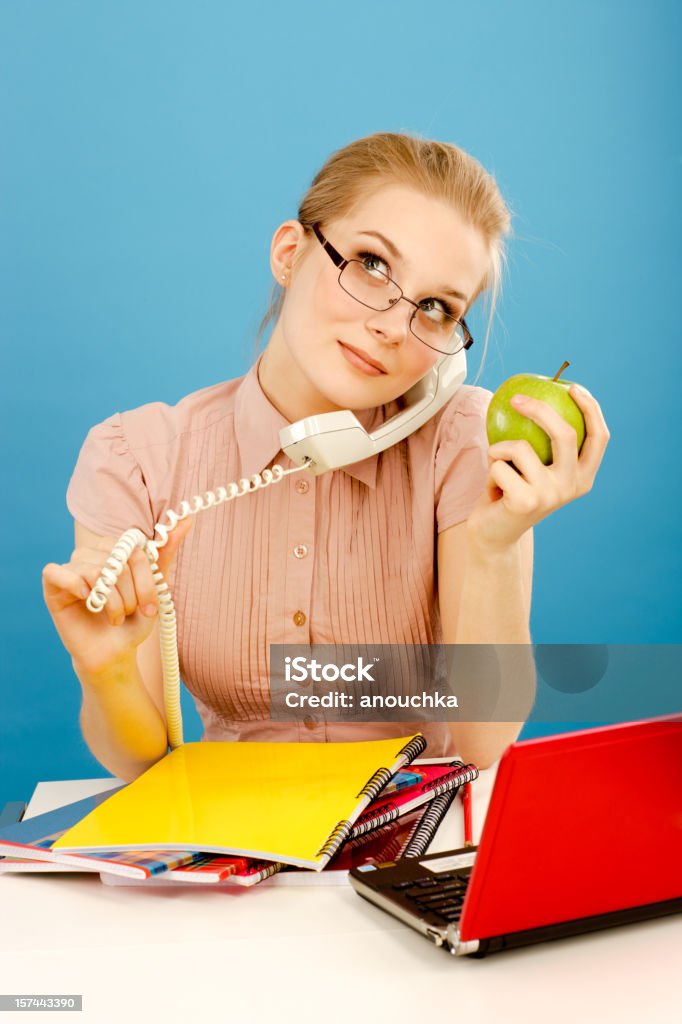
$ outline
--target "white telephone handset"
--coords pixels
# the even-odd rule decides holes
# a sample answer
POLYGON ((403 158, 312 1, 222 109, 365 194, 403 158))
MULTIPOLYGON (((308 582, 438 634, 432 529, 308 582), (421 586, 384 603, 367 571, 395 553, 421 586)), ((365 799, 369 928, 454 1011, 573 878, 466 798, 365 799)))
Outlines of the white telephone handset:
POLYGON ((179 522, 188 516, 262 488, 304 468, 315 475, 355 463, 387 449, 415 431, 431 418, 455 394, 466 378, 466 356, 464 349, 457 353, 442 357, 428 373, 404 395, 406 407, 371 433, 367 432, 351 411, 344 410, 306 418, 280 430, 281 448, 296 465, 287 471, 278 465, 250 477, 181 502, 179 512, 165 510, 166 523, 158 522, 153 529, 157 540, 150 540, 137 528, 128 529, 118 540, 86 602, 90 612, 101 612, 125 565, 137 547, 143 550, 151 566, 159 602, 160 636, 164 697, 170 747, 174 749, 183 743, 179 690, 180 683, 175 609, 168 587, 158 567, 158 550, 166 544, 169 534, 179 522))
POLYGON ((466 355, 464 349, 455 354, 443 356, 433 368, 405 394, 406 408, 392 417, 372 433, 368 433, 351 411, 345 410, 308 417, 280 430, 281 449, 297 466, 306 467, 315 475, 361 461, 394 445, 415 431, 431 418, 455 393, 466 379, 466 355))

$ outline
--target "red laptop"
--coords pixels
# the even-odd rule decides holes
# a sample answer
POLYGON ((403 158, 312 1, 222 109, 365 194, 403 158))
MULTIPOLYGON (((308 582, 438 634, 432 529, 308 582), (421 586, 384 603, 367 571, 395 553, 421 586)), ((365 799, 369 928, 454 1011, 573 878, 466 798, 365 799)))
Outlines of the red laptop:
POLYGON ((365 865, 350 872, 350 880, 357 892, 457 955, 483 956, 488 953, 682 911, 682 714, 644 721, 619 724, 512 744, 502 756, 479 846, 397 861, 386 865, 365 865))

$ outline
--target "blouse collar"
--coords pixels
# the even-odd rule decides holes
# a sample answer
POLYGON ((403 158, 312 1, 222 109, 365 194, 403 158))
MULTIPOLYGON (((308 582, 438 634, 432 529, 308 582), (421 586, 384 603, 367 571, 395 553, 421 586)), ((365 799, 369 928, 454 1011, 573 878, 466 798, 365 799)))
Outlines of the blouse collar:
MULTIPOLYGON (((248 476, 261 472, 279 455, 277 462, 287 467, 293 462, 281 452, 279 431, 290 423, 271 403, 263 391, 258 378, 258 362, 256 362, 243 378, 237 392, 235 403, 235 431, 240 457, 242 476, 248 476)), ((342 468, 345 473, 374 489, 376 482, 378 455, 373 455, 359 462, 342 468)), ((386 413, 383 406, 376 409, 364 410, 354 413, 366 429, 373 430, 384 421, 386 413)))

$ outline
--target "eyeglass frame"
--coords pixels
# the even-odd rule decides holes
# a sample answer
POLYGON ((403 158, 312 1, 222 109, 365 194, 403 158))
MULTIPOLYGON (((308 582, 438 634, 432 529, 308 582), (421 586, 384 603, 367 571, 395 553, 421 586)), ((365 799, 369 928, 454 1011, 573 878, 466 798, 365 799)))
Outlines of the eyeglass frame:
POLYGON ((468 350, 474 344, 474 340, 464 318, 460 319, 447 313, 443 314, 462 328, 465 338, 463 346, 454 352, 444 352, 425 341, 414 332, 412 324, 417 312, 422 309, 422 305, 408 298, 400 287, 390 275, 382 275, 400 292, 400 296, 388 306, 382 309, 378 309, 365 303, 350 292, 341 284, 341 276, 346 267, 353 262, 362 263, 361 260, 344 258, 320 231, 318 222, 308 225, 332 261, 339 269, 338 283, 344 292, 366 308, 379 312, 387 311, 393 308, 402 298, 411 305, 415 307, 408 325, 411 333, 419 342, 442 355, 455 355, 459 352, 468 350))

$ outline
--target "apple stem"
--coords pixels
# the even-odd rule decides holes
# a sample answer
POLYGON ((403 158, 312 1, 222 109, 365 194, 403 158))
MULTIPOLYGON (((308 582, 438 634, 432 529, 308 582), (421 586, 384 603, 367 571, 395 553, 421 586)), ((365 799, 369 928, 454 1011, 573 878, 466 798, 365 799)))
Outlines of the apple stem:
POLYGON ((553 381, 557 381, 560 376, 563 372, 570 364, 568 361, 564 361, 562 365, 555 375, 552 379, 553 381))

